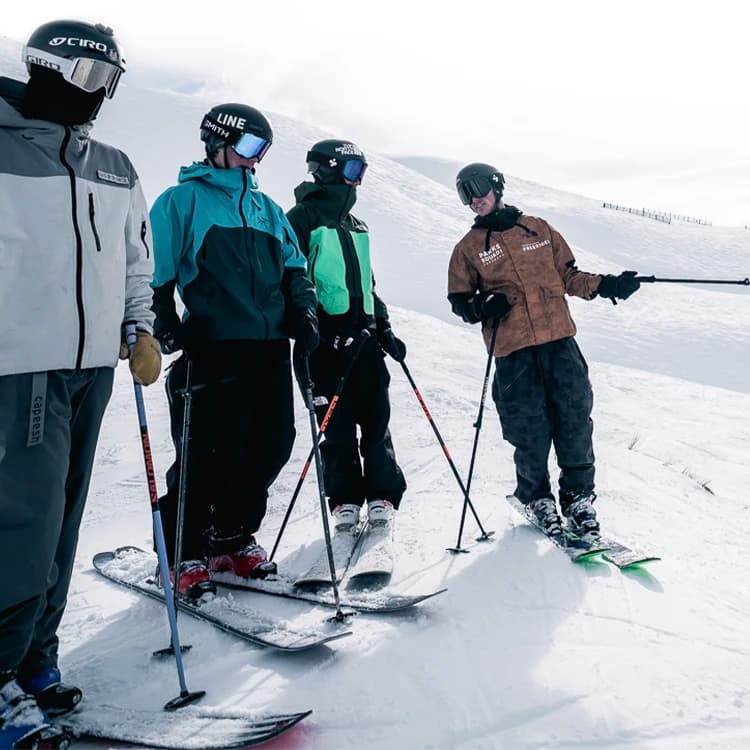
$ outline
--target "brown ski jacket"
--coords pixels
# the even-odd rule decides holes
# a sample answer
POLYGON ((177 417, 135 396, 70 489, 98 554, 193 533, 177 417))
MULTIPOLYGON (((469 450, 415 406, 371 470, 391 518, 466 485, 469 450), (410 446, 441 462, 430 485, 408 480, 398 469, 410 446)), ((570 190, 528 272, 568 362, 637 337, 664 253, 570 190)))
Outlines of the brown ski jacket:
MULTIPOLYGON (((590 300, 595 294, 602 276, 578 271, 572 251, 562 236, 543 219, 519 214, 519 218, 513 227, 503 230, 473 227, 454 248, 448 268, 448 294, 471 294, 475 292, 500 292, 505 294, 513 309, 500 321, 494 352, 495 357, 505 356, 520 349, 575 335, 576 331, 565 296, 567 294, 590 300)), ((488 349, 491 341, 492 320, 482 322, 485 343, 488 349)))

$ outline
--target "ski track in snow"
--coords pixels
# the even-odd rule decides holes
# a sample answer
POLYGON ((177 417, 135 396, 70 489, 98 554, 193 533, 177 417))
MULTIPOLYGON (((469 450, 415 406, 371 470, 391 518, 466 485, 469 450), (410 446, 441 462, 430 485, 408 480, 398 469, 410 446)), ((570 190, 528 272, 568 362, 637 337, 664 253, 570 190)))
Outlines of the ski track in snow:
MULTIPOLYGON (((444 549, 455 544, 463 498, 401 368, 389 361, 392 377, 393 435, 410 487, 395 525, 396 567, 391 586, 408 592, 448 586, 448 592, 405 613, 385 616, 358 615, 349 624, 355 635, 316 650, 291 656, 245 645, 185 616, 180 618, 182 640, 194 644, 184 660, 190 689, 208 689, 207 706, 275 711, 315 709, 294 738, 294 748, 434 748, 442 750, 576 748, 743 748, 750 736, 749 688, 750 652, 746 637, 750 600, 739 576, 748 569, 746 484, 750 470, 734 460, 750 401, 747 396, 606 365, 591 364, 597 403, 594 413, 601 515, 605 529, 615 537, 664 557, 644 570, 624 573, 601 561, 573 565, 518 517, 502 498, 513 489, 512 454, 502 441, 492 401, 487 402, 471 495, 485 529, 496 531, 491 542, 476 543, 477 525, 468 513, 463 542, 471 554, 451 555, 444 549), (710 479, 716 496, 703 489, 693 475, 710 479), (672 408, 683 415, 679 425, 670 418, 672 408)), ((179 692, 173 663, 153 659, 150 652, 169 643, 165 614, 153 603, 115 588, 90 572, 92 553, 127 543, 148 547, 150 516, 127 372, 120 367, 113 403, 102 434, 103 455, 120 457, 114 468, 97 466, 68 610, 61 633, 66 674, 100 701, 147 707, 161 704, 179 692)), ((410 369, 462 475, 468 467, 485 358, 475 330, 459 330, 417 313, 395 309, 394 323, 410 345, 410 369), (448 340, 466 359, 442 354, 448 340), (435 369, 442 357, 452 362, 435 369)), ((310 472, 277 555, 281 568, 291 573, 303 571, 320 549, 321 529, 315 476, 310 472)), ((274 487, 261 541, 271 547, 310 444, 306 414, 297 399, 297 439, 293 457, 274 487)), ((320 623, 331 610, 242 592, 232 593, 262 612, 286 618, 300 626, 320 623)), ((146 391, 152 433, 167 433, 167 404, 158 387, 146 391)), ((160 484, 171 457, 168 449, 155 454, 160 484)), ((267 746, 286 748, 283 736, 267 746)))

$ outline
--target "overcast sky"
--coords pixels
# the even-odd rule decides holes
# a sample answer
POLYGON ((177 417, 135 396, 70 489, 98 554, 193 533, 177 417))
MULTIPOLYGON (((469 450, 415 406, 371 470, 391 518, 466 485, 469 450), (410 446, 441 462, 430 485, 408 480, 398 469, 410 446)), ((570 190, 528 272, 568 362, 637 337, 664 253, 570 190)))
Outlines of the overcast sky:
POLYGON ((488 161, 510 174, 620 204, 670 211, 729 225, 750 224, 750 107, 747 78, 750 73, 746 11, 737 0, 596 2, 592 0, 534 0, 425 3, 388 0, 341 0, 242 2, 107 2, 103 0, 40 0, 3 7, 1 33, 21 42, 41 22, 65 16, 110 24, 125 47, 130 82, 207 92, 218 101, 239 100, 318 125, 373 150, 399 155, 430 155, 465 161, 488 161))

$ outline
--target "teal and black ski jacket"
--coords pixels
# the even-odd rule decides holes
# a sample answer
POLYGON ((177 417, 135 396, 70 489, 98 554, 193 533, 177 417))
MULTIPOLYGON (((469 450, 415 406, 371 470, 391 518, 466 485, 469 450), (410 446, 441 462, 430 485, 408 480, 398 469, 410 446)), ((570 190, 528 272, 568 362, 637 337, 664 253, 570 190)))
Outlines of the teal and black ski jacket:
POLYGON ((331 340, 337 335, 348 335, 365 328, 371 329, 388 327, 388 313, 385 305, 375 292, 374 276, 371 265, 368 228, 366 224, 349 213, 356 200, 356 187, 343 184, 323 185, 305 181, 294 189, 296 204, 286 215, 298 238, 300 248, 308 260, 308 275, 314 285, 318 299, 318 316, 322 338, 331 340))
POLYGON ((155 334, 158 338, 179 326, 174 300, 175 285, 185 306, 184 319, 194 316, 201 319, 202 329, 211 340, 277 340, 289 336, 289 323, 305 309, 316 311, 315 292, 306 275, 306 261, 299 249, 295 235, 281 208, 259 189, 255 175, 246 168, 218 169, 204 163, 181 168, 177 185, 169 188, 157 198, 150 213, 154 244, 154 288, 155 334))

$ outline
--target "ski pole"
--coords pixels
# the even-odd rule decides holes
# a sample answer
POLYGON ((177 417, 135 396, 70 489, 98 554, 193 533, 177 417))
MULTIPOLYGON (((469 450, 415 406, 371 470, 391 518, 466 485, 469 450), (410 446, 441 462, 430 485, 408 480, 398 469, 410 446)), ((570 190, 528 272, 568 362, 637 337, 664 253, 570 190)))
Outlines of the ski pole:
POLYGON ((336 614, 330 619, 342 623, 351 613, 345 613, 341 607, 338 584, 336 577, 335 564, 333 556, 332 543, 328 520, 328 513, 324 482, 322 462, 320 452, 313 395, 313 386, 310 374, 308 355, 304 354, 297 359, 301 366, 301 372, 298 372, 299 385, 303 393, 309 416, 318 485, 321 514, 335 604, 336 614))
POLYGON ((186 352, 186 370, 185 381, 182 393, 183 401, 183 416, 178 481, 178 492, 177 515, 174 564, 174 588, 173 592, 176 614, 179 594, 180 568, 182 560, 182 546, 186 489, 192 406, 192 358, 186 352))
POLYGON ((481 534, 475 541, 487 541, 494 532, 490 531, 485 531, 473 504, 470 499, 466 487, 465 487, 449 451, 425 402, 405 362, 402 360, 401 365, 408 380, 440 445, 463 495, 479 527, 481 534))
MULTIPOLYGON (((182 659, 177 622, 175 601, 172 596, 164 533, 159 502, 142 390, 142 386, 134 378, 133 382, 147 482, 152 511, 154 535, 165 596, 165 600, 177 668, 180 691, 180 695, 165 703, 164 709, 170 711, 199 700, 205 695, 205 691, 190 692, 187 688, 182 659)), ((131 355, 137 339, 135 323, 128 323, 125 327, 127 345, 131 355)))
POLYGON ((635 279, 642 283, 678 283, 701 284, 724 284, 750 286, 750 278, 747 277, 741 280, 726 280, 704 279, 686 279, 664 278, 659 278, 652 275, 650 276, 636 276, 635 279))
MULTIPOLYGON (((317 434, 318 443, 325 432, 333 412, 339 400, 345 385, 364 344, 370 334, 367 329, 363 329, 353 344, 349 359, 336 388, 317 434)), ((299 478, 269 558, 269 562, 273 560, 304 481, 314 457, 314 446, 310 451, 299 478)))
POLYGON ((491 369, 492 362, 499 324, 499 318, 495 318, 493 322, 492 332, 482 389, 478 414, 477 418, 474 425, 475 429, 475 433, 472 451, 466 485, 464 501, 459 529, 458 538, 456 546, 451 548, 446 549, 454 553, 465 552, 469 551, 462 548, 461 543, 466 514, 467 506, 469 502, 469 492, 472 480, 478 444, 479 434, 481 429, 484 406, 491 369))

